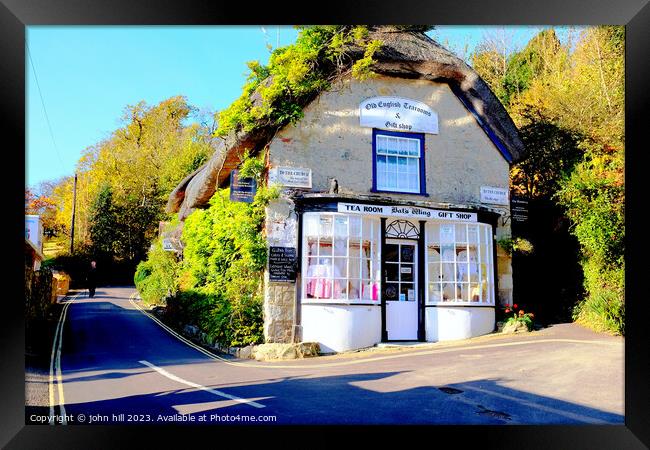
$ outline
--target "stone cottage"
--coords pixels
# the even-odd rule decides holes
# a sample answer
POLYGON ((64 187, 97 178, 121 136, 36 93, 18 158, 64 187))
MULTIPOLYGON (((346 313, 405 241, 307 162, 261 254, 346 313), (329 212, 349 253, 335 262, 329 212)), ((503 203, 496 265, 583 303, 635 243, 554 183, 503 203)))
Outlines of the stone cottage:
POLYGON ((512 303, 512 273, 510 257, 495 243, 499 237, 510 236, 509 167, 523 156, 524 148, 512 120, 485 82, 465 63, 422 33, 398 31, 390 27, 373 27, 371 37, 384 43, 375 55, 374 76, 363 81, 344 76, 304 107, 304 118, 279 130, 263 129, 231 133, 205 165, 182 181, 170 196, 168 208, 183 220, 193 209, 205 206, 218 187, 226 187, 244 149, 267 152, 268 182, 281 186, 281 196, 267 207, 266 231, 269 248, 269 260, 265 277, 264 332, 266 342, 319 342, 322 351, 342 351, 370 346, 383 341, 440 341, 466 338, 493 332, 495 325, 495 307, 512 303))

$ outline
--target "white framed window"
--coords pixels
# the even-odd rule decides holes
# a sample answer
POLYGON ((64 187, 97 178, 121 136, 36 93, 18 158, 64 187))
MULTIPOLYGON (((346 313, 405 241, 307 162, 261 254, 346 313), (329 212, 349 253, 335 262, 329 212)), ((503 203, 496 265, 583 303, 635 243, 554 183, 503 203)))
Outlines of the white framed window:
POLYGON ((467 304, 472 305, 481 304, 494 305, 494 287, 492 229, 492 225, 479 223, 467 224, 428 222, 425 227, 426 235, 426 304, 467 304))
POLYGON ((338 213, 303 213, 302 288, 302 302, 360 303, 380 303, 380 223, 378 219, 338 213))
POLYGON ((402 133, 374 130, 373 135, 374 161, 374 181, 373 190, 380 191, 425 194, 424 183, 423 145, 424 139, 423 135, 412 133, 402 133))

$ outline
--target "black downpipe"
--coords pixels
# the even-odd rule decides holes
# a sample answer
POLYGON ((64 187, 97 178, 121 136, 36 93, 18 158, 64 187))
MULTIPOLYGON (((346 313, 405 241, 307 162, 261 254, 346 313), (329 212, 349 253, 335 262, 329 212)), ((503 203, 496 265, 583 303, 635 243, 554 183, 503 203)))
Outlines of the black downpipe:
POLYGON ((418 341, 425 341, 426 337, 425 326, 425 298, 424 296, 426 287, 425 284, 425 270, 426 252, 427 250, 425 246, 425 221, 419 221, 420 227, 420 231, 418 239, 418 244, 419 248, 418 255, 418 334, 417 332, 418 341))

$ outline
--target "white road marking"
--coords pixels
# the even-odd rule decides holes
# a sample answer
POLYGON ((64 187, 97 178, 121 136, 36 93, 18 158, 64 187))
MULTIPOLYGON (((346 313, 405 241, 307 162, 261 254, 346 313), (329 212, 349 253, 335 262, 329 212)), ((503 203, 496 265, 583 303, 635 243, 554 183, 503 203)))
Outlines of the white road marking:
MULTIPOLYGON (((57 389, 59 396, 59 403, 62 420, 62 424, 67 424, 65 417, 65 409, 63 405, 64 401, 62 382, 61 364, 60 363, 62 340, 63 328, 68 309, 73 301, 79 297, 83 293, 78 293, 67 302, 63 307, 55 332, 52 349, 49 376, 49 391, 50 417, 54 418, 55 412, 54 384, 57 384, 57 389)), ((54 425, 56 421, 52 419, 49 425, 54 425)))
POLYGON ((400 354, 383 356, 371 358, 361 358, 349 361, 304 365, 297 364, 293 365, 270 364, 266 365, 243 362, 233 362, 213 354, 182 336, 143 309, 130 299, 131 304, 141 312, 159 325, 174 337, 207 356, 212 359, 222 362, 228 365, 244 367, 272 369, 283 368, 291 369, 295 368, 305 369, 342 366, 356 364, 416 356, 424 356, 433 354, 493 348, 507 347, 531 344, 538 344, 554 342, 612 346, 619 343, 600 342, 596 342, 588 340, 568 339, 559 338, 553 339, 543 339, 495 344, 476 345, 467 347, 454 345, 448 348, 432 349, 432 350, 408 352, 400 354))
POLYGON ((590 417, 580 414, 562 410, 532 402, 512 396, 476 387, 463 384, 457 384, 459 388, 470 390, 497 397, 513 401, 522 405, 558 415, 581 422, 593 424, 605 424, 609 422, 603 420, 590 417))
POLYGON ((145 360, 140 360, 139 363, 147 366, 164 376, 172 380, 213 394, 214 395, 229 399, 241 403, 248 404, 257 408, 264 408, 265 406, 256 402, 238 397, 210 388, 204 386, 181 378, 145 360))

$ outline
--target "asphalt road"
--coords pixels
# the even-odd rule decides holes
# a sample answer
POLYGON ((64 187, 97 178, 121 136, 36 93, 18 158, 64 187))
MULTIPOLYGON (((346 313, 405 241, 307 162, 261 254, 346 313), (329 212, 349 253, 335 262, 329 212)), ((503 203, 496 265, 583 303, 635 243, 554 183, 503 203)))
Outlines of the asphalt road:
POLYGON ((281 362, 261 362, 208 355, 178 338, 138 308, 131 298, 134 288, 118 288, 99 288, 94 299, 81 295, 67 306, 60 347, 53 350, 51 375, 42 377, 47 383, 50 402, 29 410, 28 424, 43 421, 53 412, 54 423, 79 424, 118 423, 122 424, 209 423, 247 424, 254 423, 303 424, 624 424, 624 339, 598 334, 569 323, 522 335, 482 337, 457 343, 444 343, 415 348, 380 350, 281 362))

